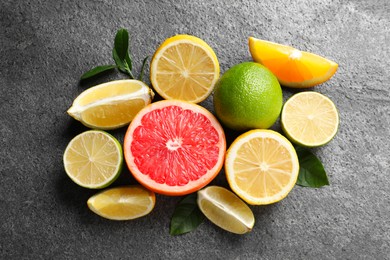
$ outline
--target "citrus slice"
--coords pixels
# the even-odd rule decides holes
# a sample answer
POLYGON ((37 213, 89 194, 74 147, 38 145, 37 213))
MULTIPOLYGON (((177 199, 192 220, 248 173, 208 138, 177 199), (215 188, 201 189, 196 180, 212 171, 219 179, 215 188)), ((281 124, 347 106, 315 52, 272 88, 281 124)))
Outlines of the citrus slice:
POLYGON ((149 214, 155 206, 155 194, 139 185, 132 186, 128 186, 112 188, 101 192, 89 198, 87 202, 88 207, 96 214, 102 217, 113 220, 129 220, 138 218, 149 214))
POLYGON ((288 195, 294 186, 297 180, 299 169, 299 164, 297 155, 295 150, 291 143, 283 135, 271 130, 251 130, 238 137, 231 145, 227 152, 225 164, 225 170, 228 182, 232 190, 247 203, 254 205, 264 205, 278 202, 288 195))
POLYGON ((278 79, 281 84, 287 87, 298 88, 308 88, 322 83, 330 79, 335 73, 338 67, 337 63, 315 54, 298 50, 293 47, 276 43, 249 37, 249 49, 254 61, 262 64, 272 71, 278 79))
POLYGON ((86 188, 96 189, 106 187, 112 183, 120 174, 123 162, 122 149, 120 143, 111 135, 105 132, 97 130, 89 130, 78 135, 72 139, 66 148, 63 156, 63 160, 66 173, 76 184, 86 188))
POLYGON ((333 102, 327 97, 319 93, 310 91, 308 92, 302 92, 294 95, 286 101, 282 110, 281 119, 282 129, 291 141, 302 146, 309 147, 314 147, 321 146, 329 142, 334 137, 337 132, 339 123, 339 118, 337 110, 333 102))
POLYGON ((166 39, 156 51, 151 61, 150 74, 151 83, 156 91, 165 99, 177 99, 191 102, 198 103, 206 99, 211 93, 215 84, 219 77, 220 72, 218 59, 210 46, 202 40, 194 36, 188 35, 177 35, 170 38, 166 39))
POLYGON ((250 208, 243 201, 230 191, 224 188, 216 186, 210 186, 199 191, 198 192, 198 197, 197 202, 200 209, 207 218, 216 225, 223 229, 236 234, 243 234, 252 230, 255 221, 254 216, 250 208))
POLYGON ((88 127, 98 129, 113 129, 121 127, 129 123, 134 117, 137 112, 150 103, 153 97, 153 93, 150 88, 140 81, 136 80, 118 80, 95 86, 84 91, 75 99, 72 105, 67 112, 68 114, 88 127))
POLYGON ((192 103, 176 100, 166 100, 153 103, 140 111, 131 123, 124 138, 124 152, 127 165, 134 177, 143 185, 149 189, 161 194, 177 196, 191 193, 198 190, 208 184, 219 172, 222 167, 226 148, 226 141, 222 127, 213 115, 203 107, 192 103))

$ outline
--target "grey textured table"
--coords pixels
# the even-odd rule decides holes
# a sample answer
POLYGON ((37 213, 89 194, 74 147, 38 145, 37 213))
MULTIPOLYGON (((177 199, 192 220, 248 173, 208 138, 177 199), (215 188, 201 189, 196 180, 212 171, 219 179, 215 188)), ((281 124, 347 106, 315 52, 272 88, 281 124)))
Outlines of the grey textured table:
MULTIPOLYGON (((18 1, 2 0, 0 4, 0 138, 1 142, 0 155, 0 259, 277 259, 390 259, 390 143, 389 139, 390 103, 390 50, 390 6, 387 0, 359 1, 355 0, 247 1, 116 1, 115 5, 107 1, 18 1), (339 109, 341 122, 338 134, 331 143, 313 151, 323 161, 332 185, 319 189, 295 187, 288 197, 281 202, 270 206, 252 207, 256 220, 253 232, 240 237, 226 232, 206 221, 195 231, 182 236, 173 237, 169 235, 169 220, 179 198, 158 196, 155 210, 147 217, 127 222, 114 222, 105 220, 90 212, 85 201, 96 192, 78 187, 66 175, 63 169, 62 154, 68 142, 77 134, 87 129, 66 115, 66 111, 76 96, 85 89, 99 83, 125 76, 113 74, 79 85, 79 76, 92 67, 111 62, 111 50, 115 33, 122 26, 131 32, 132 50, 138 72, 143 57, 153 54, 158 45, 167 37, 180 33, 189 33, 202 38, 213 47, 220 61, 222 73, 234 64, 251 59, 247 48, 247 37, 252 36, 286 44, 325 56, 339 63, 339 70, 331 80, 313 89, 330 97, 339 109)), ((136 183, 129 172, 125 170, 115 185, 136 183)), ((228 186, 222 172, 212 184, 228 186)), ((111 132, 122 141, 125 128, 111 132)), ((212 96, 200 104, 212 110, 212 96)), ((295 91, 284 89, 284 99, 295 91)), ((228 141, 238 134, 228 131, 228 141)), ((279 130, 277 123, 273 128, 279 130)))

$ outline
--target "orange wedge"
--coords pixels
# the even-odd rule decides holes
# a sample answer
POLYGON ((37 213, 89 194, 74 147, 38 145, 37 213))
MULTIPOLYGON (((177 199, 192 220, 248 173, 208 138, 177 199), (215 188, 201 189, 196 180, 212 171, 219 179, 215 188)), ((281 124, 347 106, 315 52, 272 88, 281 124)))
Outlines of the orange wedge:
POLYGON ((329 80, 335 73, 338 67, 337 63, 315 54, 298 50, 292 47, 272 42, 249 37, 249 49, 254 61, 262 64, 273 72, 283 86, 294 88, 307 88, 315 86, 329 80))

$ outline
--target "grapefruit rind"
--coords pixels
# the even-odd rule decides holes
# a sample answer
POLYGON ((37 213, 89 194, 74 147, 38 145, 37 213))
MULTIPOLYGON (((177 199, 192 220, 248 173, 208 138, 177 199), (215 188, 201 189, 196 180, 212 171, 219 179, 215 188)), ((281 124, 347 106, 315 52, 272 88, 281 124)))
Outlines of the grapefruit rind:
MULTIPOLYGON (((147 188, 157 193, 165 195, 174 196, 186 195, 199 190, 208 184, 217 176, 223 165, 226 148, 226 141, 223 129, 215 117, 206 109, 198 105, 188 102, 177 100, 165 100, 156 102, 155 102, 147 106, 138 113, 129 126, 124 139, 124 150, 125 160, 130 171, 137 181, 147 188), (160 109, 171 106, 178 106, 184 109, 189 109, 194 112, 199 113, 205 116, 209 119, 211 124, 217 132, 219 137, 218 143, 217 145, 219 149, 217 161, 214 166, 196 180, 190 181, 186 184, 181 186, 171 186, 165 183, 158 183, 149 176, 141 172, 134 160, 135 158, 131 152, 131 148, 133 140, 133 133, 138 126, 142 125, 141 121, 144 116, 155 109, 160 109)), ((164 163, 158 161, 157 157, 155 163, 164 163)))

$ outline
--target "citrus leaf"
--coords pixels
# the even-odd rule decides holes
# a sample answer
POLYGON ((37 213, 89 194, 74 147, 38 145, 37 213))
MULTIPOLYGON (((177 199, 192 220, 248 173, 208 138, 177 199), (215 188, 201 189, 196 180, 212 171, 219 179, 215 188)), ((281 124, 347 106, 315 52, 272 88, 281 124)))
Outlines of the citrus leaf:
POLYGON ((116 65, 104 65, 102 66, 98 66, 88 71, 81 76, 81 80, 84 80, 92 77, 106 71, 113 69, 117 67, 116 65))
POLYGON ((122 28, 116 33, 114 44, 114 48, 120 60, 123 61, 126 59, 126 55, 128 54, 128 47, 129 37, 128 32, 127 30, 122 28))
POLYGON ((306 187, 318 188, 329 184, 328 178, 324 168, 320 160, 312 153, 308 150, 300 147, 296 147, 298 157, 300 166, 299 174, 297 182, 298 185, 306 187))
POLYGON ((119 70, 125 73, 126 73, 125 65, 123 60, 120 59, 117 52, 115 48, 114 48, 112 52, 113 58, 119 70))
POLYGON ((149 56, 148 56, 144 58, 142 65, 140 74, 139 79, 141 81, 143 81, 144 71, 146 65, 147 59, 148 61, 149 56))
POLYGON ((200 210, 197 204, 197 195, 198 194, 194 193, 187 196, 179 202, 175 209, 175 210, 171 219, 170 228, 170 235, 178 235, 182 234, 187 233, 195 229, 203 222, 205 218, 203 214, 200 210))

